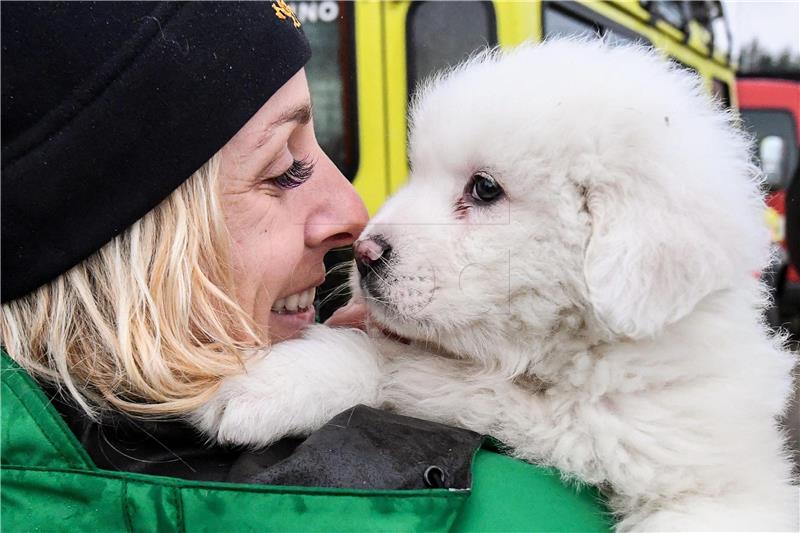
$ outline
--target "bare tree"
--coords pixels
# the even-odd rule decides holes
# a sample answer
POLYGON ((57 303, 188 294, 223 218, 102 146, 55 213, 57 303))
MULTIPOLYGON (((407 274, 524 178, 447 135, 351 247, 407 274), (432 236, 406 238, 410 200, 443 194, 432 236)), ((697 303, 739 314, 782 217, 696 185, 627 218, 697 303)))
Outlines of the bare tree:
POLYGON ((800 54, 787 48, 781 52, 776 54, 764 49, 760 44, 757 39, 754 39, 741 47, 739 58, 739 71, 743 73, 749 73, 753 72, 764 73, 779 73, 796 72, 800 73, 800 54))

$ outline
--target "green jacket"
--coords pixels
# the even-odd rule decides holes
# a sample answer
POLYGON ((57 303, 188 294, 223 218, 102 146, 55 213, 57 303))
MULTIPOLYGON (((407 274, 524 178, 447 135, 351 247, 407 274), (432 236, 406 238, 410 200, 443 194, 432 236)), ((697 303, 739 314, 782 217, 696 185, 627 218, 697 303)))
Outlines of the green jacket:
POLYGON ((609 531, 610 520, 595 490, 579 490, 562 483, 557 472, 527 464, 487 450, 479 450, 473 462, 473 490, 364 490, 252 485, 189 481, 173 478, 97 469, 35 382, 3 352, 2 357, 2 385, 0 497, 2 508, 0 518, 3 531, 170 531, 190 532, 253 531, 458 531, 609 531))

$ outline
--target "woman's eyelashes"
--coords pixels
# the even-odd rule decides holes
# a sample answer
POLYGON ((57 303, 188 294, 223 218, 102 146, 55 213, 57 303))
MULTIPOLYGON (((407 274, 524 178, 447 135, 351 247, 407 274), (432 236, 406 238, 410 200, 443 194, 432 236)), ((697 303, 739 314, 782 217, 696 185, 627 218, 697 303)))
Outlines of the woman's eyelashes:
POLYGON ((262 184, 272 185, 285 190, 296 188, 301 185, 313 175, 314 163, 303 159, 305 160, 293 160, 292 164, 285 172, 278 176, 270 177, 263 177, 261 180, 262 184))

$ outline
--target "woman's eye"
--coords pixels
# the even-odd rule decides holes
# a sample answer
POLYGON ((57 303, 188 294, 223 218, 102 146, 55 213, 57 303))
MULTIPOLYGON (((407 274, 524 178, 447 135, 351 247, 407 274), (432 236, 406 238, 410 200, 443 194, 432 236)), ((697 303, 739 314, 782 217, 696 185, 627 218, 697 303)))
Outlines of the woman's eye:
POLYGON ((291 166, 282 174, 276 177, 266 178, 264 181, 281 189, 292 189, 301 185, 313 175, 314 163, 306 160, 294 160, 291 166))
POLYGON ((501 186, 490 176, 483 172, 478 172, 472 176, 471 183, 472 183, 471 196, 474 200, 480 203, 490 203, 498 199, 504 192, 501 186))

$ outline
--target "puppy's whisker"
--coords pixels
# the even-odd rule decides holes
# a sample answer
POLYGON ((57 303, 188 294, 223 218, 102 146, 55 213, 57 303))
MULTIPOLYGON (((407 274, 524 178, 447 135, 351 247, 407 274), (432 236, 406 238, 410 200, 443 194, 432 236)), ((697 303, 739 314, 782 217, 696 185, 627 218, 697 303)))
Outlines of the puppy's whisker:
POLYGON ((353 261, 344 261, 334 265, 326 271, 326 276, 340 272, 346 270, 352 270, 353 265, 353 261))
POLYGON ((344 282, 334 288, 323 297, 319 302, 320 306, 324 305, 328 303, 332 300, 340 296, 344 295, 348 295, 352 294, 348 282, 344 282))
POLYGON ((373 269, 372 273, 383 283, 383 285, 388 287, 390 285, 389 284, 385 278, 377 271, 373 269))
POLYGON ((365 301, 369 301, 376 302, 383 305, 387 307, 391 307, 391 302, 386 299, 381 298, 369 295, 365 295, 364 297, 365 301))
POLYGON ((385 298, 382 298, 370 295, 366 295, 364 298, 368 301, 372 301, 387 305, 389 305, 389 300, 385 298))

